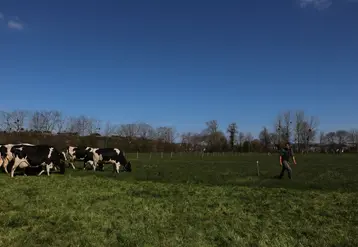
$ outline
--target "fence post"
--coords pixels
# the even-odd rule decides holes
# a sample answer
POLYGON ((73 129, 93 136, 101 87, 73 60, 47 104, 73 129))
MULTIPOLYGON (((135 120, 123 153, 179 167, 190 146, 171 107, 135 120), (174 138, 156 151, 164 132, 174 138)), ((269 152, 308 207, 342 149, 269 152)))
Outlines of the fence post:
POLYGON ((171 152, 171 160, 173 157, 173 152, 171 152))
POLYGON ((139 159, 139 152, 137 150, 137 159, 139 159))
POLYGON ((152 152, 150 152, 149 159, 153 158, 152 157, 152 152))
POLYGON ((260 176, 259 161, 256 161, 257 172, 257 176, 260 176))

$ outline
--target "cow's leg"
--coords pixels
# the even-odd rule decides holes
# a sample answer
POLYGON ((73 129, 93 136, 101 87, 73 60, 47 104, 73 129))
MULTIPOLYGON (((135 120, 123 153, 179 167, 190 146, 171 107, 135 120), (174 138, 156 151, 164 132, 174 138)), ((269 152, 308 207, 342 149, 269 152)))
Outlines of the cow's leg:
POLYGON ((99 156, 94 156, 92 161, 93 163, 92 162, 93 170, 94 171, 96 171, 96 169, 98 165, 99 162, 101 162, 99 158, 97 157, 99 156))
POLYGON ((46 168, 47 176, 50 176, 50 169, 53 168, 53 163, 51 162, 50 164, 46 164, 46 168))
POLYGON ((6 156, 3 160, 3 165, 4 169, 7 174, 9 173, 7 169, 7 167, 9 163, 9 160, 6 156))
POLYGON ((121 165, 120 162, 116 162, 115 165, 116 171, 119 175, 119 169, 121 165))
POLYGON ((74 161, 76 160, 72 157, 71 157, 68 162, 68 167, 72 166, 72 167, 75 171, 76 167, 74 165, 74 161))
POLYGON ((26 168, 24 167, 30 166, 28 162, 29 161, 27 161, 24 159, 20 159, 16 157, 14 161, 14 165, 12 167, 10 175, 12 177, 14 177, 14 173, 17 167, 19 166, 22 168, 26 168), (24 163, 26 164, 21 166, 19 165, 23 163, 24 163))

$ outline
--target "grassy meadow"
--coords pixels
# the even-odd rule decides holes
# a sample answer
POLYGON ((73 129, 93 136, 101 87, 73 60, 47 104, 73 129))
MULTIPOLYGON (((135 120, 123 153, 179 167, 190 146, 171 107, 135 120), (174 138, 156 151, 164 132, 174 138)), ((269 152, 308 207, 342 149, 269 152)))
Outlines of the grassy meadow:
POLYGON ((358 154, 348 154, 338 156, 327 154, 297 155, 298 166, 293 166, 293 179, 289 180, 286 173, 283 180, 275 178, 280 172, 277 155, 249 154, 238 155, 226 154, 206 155, 202 157, 194 154, 182 155, 176 154, 171 159, 170 154, 161 155, 138 154, 127 154, 132 161, 133 172, 114 175, 111 166, 107 166, 104 172, 82 171, 82 163, 77 163, 78 170, 67 169, 65 175, 54 174, 50 176, 17 176, 13 179, 4 174, 0 174, 0 246, 62 246, 166 246, 244 246, 276 247, 307 246, 321 247, 358 246, 358 154), (256 161, 259 161, 260 176, 257 175, 256 161))

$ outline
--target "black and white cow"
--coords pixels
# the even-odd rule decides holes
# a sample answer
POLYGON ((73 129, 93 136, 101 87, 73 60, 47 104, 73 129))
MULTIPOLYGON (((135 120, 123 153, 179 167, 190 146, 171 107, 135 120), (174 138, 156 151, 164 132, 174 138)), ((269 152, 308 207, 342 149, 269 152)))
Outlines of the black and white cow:
POLYGON ((11 169, 11 177, 14 177, 14 173, 17 167, 23 168, 32 167, 40 167, 38 166, 46 167, 37 175, 41 175, 46 170, 48 177, 50 174, 50 170, 57 167, 60 169, 60 173, 63 174, 65 173, 65 164, 66 158, 64 152, 60 152, 52 146, 48 145, 44 145, 28 146, 25 145, 21 146, 16 146, 12 147, 11 151, 14 157, 14 161, 13 165, 11 169))
POLYGON ((35 146, 33 144, 25 143, 22 143, 18 144, 9 144, 1 145, 0 148, 0 167, 2 167, 3 166, 6 173, 8 173, 8 172, 7 168, 9 164, 14 158, 13 154, 11 151, 13 147, 31 146, 35 146))
POLYGON ((94 171, 95 171, 98 165, 101 164, 112 164, 113 166, 113 171, 119 172, 120 167, 123 166, 124 170, 128 172, 131 172, 132 170, 131 166, 131 162, 126 159, 122 151, 116 148, 94 148, 90 149, 85 157, 84 162, 84 169, 88 164, 92 165, 94 171))
POLYGON ((74 165, 74 162, 77 160, 84 160, 85 157, 88 151, 92 149, 92 147, 78 146, 79 147, 73 146, 68 146, 65 151, 68 157, 68 161, 69 165, 71 165, 73 169, 76 169, 74 165))

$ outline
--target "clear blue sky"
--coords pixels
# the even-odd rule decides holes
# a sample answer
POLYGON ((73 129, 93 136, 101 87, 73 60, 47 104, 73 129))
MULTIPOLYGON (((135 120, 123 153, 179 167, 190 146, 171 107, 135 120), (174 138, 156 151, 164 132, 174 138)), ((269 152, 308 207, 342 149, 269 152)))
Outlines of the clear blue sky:
POLYGON ((179 131, 196 131, 202 129, 206 120, 217 119, 223 129, 232 121, 237 122, 241 131, 257 134, 263 125, 272 126, 277 114, 288 109, 303 109, 308 114, 318 116, 321 123, 319 128, 326 131, 338 128, 358 127, 357 103, 358 81, 358 2, 345 0, 329 2, 324 0, 271 0, 222 1, 186 0, 104 0, 100 1, 88 0, 0 0, 0 106, 4 109, 58 109, 69 115, 83 114, 117 123, 144 121, 154 125, 175 125, 179 131))

